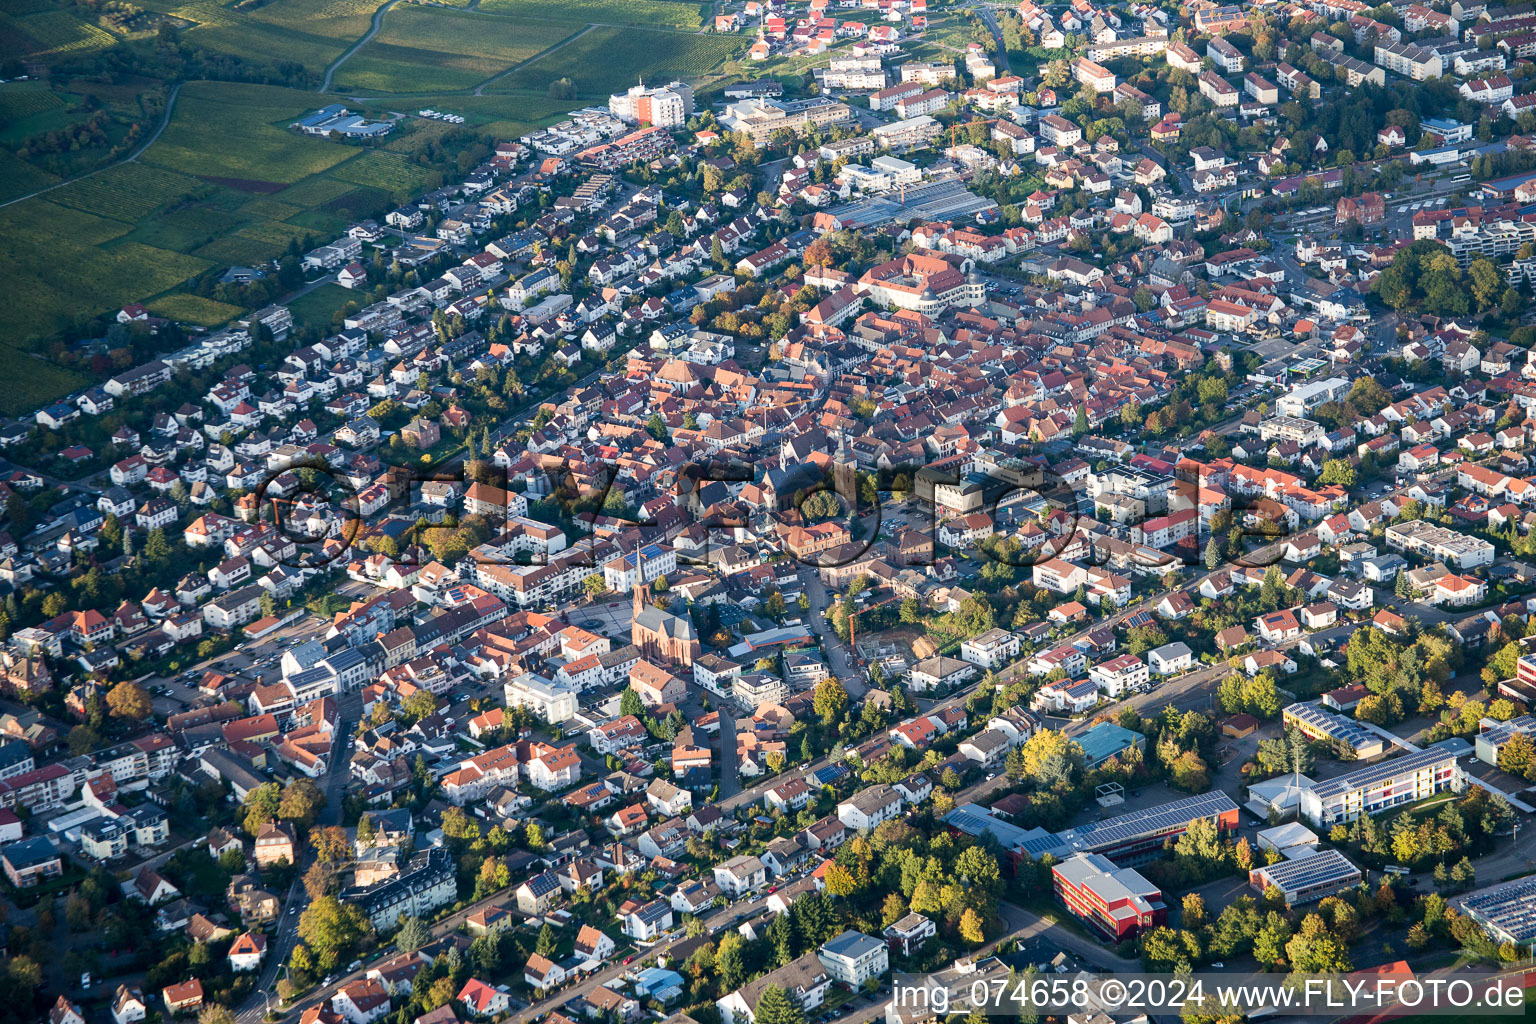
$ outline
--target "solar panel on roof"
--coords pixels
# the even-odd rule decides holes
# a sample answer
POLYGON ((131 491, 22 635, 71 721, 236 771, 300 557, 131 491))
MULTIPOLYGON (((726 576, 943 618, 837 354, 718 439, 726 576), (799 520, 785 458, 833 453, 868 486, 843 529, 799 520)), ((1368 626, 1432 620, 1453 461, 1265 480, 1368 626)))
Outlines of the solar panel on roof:
POLYGON ((1297 703, 1286 707, 1285 713, 1313 728, 1357 748, 1381 741, 1373 733, 1348 719, 1324 711, 1314 704, 1297 703))
POLYGON ((1284 861, 1262 868, 1262 875, 1285 890, 1293 892, 1332 881, 1343 881, 1352 877, 1359 878, 1360 872, 1343 854, 1333 849, 1327 849, 1298 860, 1284 861))
POLYGON ((1375 764, 1318 784, 1314 789, 1316 797, 1323 799, 1360 788, 1366 788, 1395 776, 1439 766, 1445 763, 1454 763, 1454 753, 1441 749, 1430 748, 1399 758, 1375 764))
POLYGON ((1061 838, 1074 849, 1096 850, 1177 827, 1198 818, 1210 818, 1238 809, 1226 793, 1217 791, 1190 797, 1154 807, 1131 812, 1099 822, 1090 823, 1061 833, 1061 838))
POLYGON ((1528 942, 1536 939, 1536 878, 1527 878, 1504 884, 1467 896, 1460 902, 1461 906, 1473 916, 1507 933, 1517 942, 1528 942))

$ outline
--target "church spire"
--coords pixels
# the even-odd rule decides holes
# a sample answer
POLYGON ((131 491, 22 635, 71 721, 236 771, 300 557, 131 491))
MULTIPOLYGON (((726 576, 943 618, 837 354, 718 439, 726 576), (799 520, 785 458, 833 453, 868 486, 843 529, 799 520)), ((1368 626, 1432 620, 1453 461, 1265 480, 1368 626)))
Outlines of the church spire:
POLYGON ((632 616, 637 619, 646 605, 643 565, 644 556, 637 540, 635 550, 635 580, 633 594, 633 601, 632 616))

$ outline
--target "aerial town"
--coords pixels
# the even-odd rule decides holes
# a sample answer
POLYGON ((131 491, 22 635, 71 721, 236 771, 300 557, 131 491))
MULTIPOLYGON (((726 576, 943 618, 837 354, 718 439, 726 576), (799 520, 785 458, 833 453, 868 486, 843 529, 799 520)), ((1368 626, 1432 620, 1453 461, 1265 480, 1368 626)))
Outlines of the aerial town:
MULTIPOLYGON (((457 177, 322 244, 223 273, 218 300, 260 295, 237 320, 197 325, 126 304, 99 330, 97 382, 0 425, 0 952, 1 1024, 495 1024, 978 1024, 997 1009, 914 1007, 893 998, 893 979, 910 974, 971 993, 973 981, 1158 973, 1523 978, 1536 946, 1536 30, 1532 8, 1409 2, 929 4, 921 0, 727 0, 704 28, 750 41, 745 67, 806 69, 696 87, 666 72, 473 154, 457 177), (340 287, 353 296, 328 319, 306 315, 306 295, 340 287), (939 16, 966 30, 940 61, 924 41, 939 16)), ((400 122, 333 96, 275 130, 292 146, 388 146, 400 122)), ((1276 1006, 1209 1006, 1125 1016, 1089 1005, 1044 1014, 1074 1024, 1235 1023, 1276 1006)), ((446 101, 419 116, 462 124, 446 101)))

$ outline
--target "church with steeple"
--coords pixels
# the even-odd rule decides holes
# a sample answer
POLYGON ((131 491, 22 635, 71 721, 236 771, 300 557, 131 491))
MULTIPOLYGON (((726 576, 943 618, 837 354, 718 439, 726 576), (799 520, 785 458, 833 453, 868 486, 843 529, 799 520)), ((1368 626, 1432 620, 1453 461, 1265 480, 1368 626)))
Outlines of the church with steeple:
POLYGON ((653 663, 670 663, 690 669, 700 652, 700 643, 694 632, 692 620, 686 616, 680 616, 651 604, 649 598, 649 589, 644 583, 643 552, 637 550, 635 582, 633 596, 631 643, 639 649, 644 659, 653 663))

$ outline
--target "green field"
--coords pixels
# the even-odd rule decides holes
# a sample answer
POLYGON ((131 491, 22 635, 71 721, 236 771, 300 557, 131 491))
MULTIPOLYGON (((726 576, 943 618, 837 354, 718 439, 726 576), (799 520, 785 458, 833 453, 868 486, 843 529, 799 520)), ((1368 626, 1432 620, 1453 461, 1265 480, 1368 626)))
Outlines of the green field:
POLYGON ((583 97, 602 97, 633 85, 643 76, 665 75, 695 78, 716 70, 743 47, 741 37, 599 26, 568 45, 521 68, 492 85, 494 92, 530 91, 544 93, 551 83, 563 77, 571 77, 583 97))
POLYGON ((25 57, 36 60, 50 60, 77 56, 111 46, 116 42, 115 37, 93 24, 89 24, 65 10, 49 7, 29 13, 11 13, 9 8, 0 17, 0 57, 25 57))
POLYGON ((357 302, 365 297, 364 293, 356 292, 335 284, 326 284, 317 288, 289 304, 290 311, 296 323, 301 325, 316 326, 328 331, 332 328, 334 313, 350 302, 357 302))
POLYGON ((12 199, 22 195, 26 195, 55 183, 59 180, 56 176, 26 163, 8 151, 0 150, 0 201, 12 199))
POLYGON ((0 119, 8 123, 20 119, 26 118, 63 105, 62 101, 40 81, 10 82, 0 87, 0 119))
POLYGON ((335 78, 338 91, 412 93, 468 89, 581 31, 584 25, 573 21, 550 21, 487 16, 472 12, 397 6, 384 15, 382 31, 340 67, 335 78))
POLYGON ((319 73, 369 30, 372 15, 385 0, 275 0, 264 5, 237 10, 217 0, 148 0, 147 7, 197 23, 186 34, 188 40, 208 48, 249 59, 274 58, 299 62, 311 71, 319 73))
POLYGON ((477 10, 490 13, 601 24, 635 25, 696 30, 703 25, 709 5, 678 0, 483 0, 477 10))
POLYGON ((6 345, 0 345, 0 413, 7 415, 25 415, 46 404, 50 401, 90 383, 87 378, 70 370, 6 345))
POLYGON ((63 186, 49 193, 47 198, 52 202, 128 222, 137 221, 169 202, 207 190, 208 186, 195 178, 140 163, 117 166, 63 186))
MULTIPOLYGON (((153 73, 98 75, 86 65, 61 64, 114 46, 153 46, 137 28, 131 43, 93 24, 94 14, 59 0, 9 0, 0 11, 0 56, 43 60, 61 68, 51 79, 0 84, 0 167, 0 203, 66 183, 0 209, 0 269, 14 303, 0 330, 0 360, 18 383, 0 389, 0 413, 19 414, 88 382, 67 368, 34 357, 48 336, 77 334, 84 321, 132 302, 146 302, 157 314, 199 326, 215 326, 240 312, 234 307, 176 291, 192 276, 230 265, 252 265, 336 236, 350 224, 442 183, 441 173, 417 160, 423 146, 460 129, 408 115, 425 106, 460 114, 469 128, 494 138, 514 138, 642 78, 719 76, 741 55, 745 37, 699 34, 709 6, 682 0, 497 0, 397 3, 381 16, 381 31, 336 70, 332 94, 371 113, 406 112, 402 127, 382 144, 366 145, 300 135, 288 125, 329 100, 311 91, 229 81, 186 81, 163 134, 130 163, 119 162, 136 147, 129 125, 142 137, 160 123, 169 89, 153 73), (104 111, 111 122, 82 146, 49 134, 79 128, 104 111), (562 76, 577 82, 578 100, 551 100, 547 87, 562 76)), ((147 11, 177 18, 182 41, 257 63, 302 65, 314 79, 366 34, 383 0, 274 0, 242 7, 228 0, 146 0, 147 11)), ((328 327, 333 311, 359 296, 336 288, 309 292, 300 305, 301 319, 328 327)))
POLYGON ((181 293, 164 296, 149 303, 148 308, 152 314, 184 323, 207 327, 218 326, 231 320, 245 312, 241 308, 191 294, 181 293))
POLYGON ((136 301, 150 300, 160 314, 211 327, 240 311, 191 296, 164 296, 192 276, 217 266, 253 264, 281 254, 295 240, 301 245, 333 238, 352 220, 407 198, 425 188, 433 175, 401 154, 298 135, 285 125, 317 104, 314 94, 253 84, 195 82, 185 85, 166 133, 135 163, 120 165, 0 209, 0 271, 17 306, 0 327, 0 358, 29 360, 20 366, 29 377, 25 387, 0 398, 0 412, 26 411, 40 400, 81 385, 67 370, 42 373, 19 349, 38 336, 70 329, 76 321, 136 301))
POLYGON ((182 173, 213 177, 258 191, 269 185, 285 185, 324 171, 358 153, 358 149, 305 136, 287 127, 294 119, 317 106, 315 95, 277 87, 198 82, 183 86, 170 126, 142 159, 149 163, 182 173))

